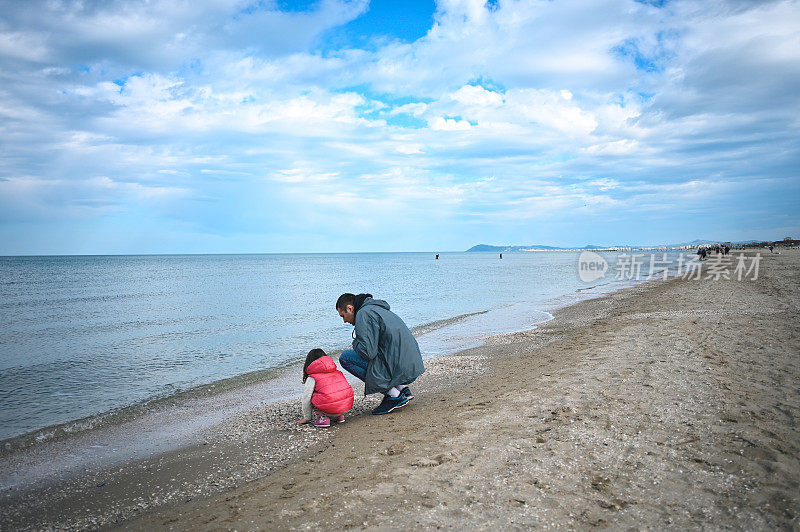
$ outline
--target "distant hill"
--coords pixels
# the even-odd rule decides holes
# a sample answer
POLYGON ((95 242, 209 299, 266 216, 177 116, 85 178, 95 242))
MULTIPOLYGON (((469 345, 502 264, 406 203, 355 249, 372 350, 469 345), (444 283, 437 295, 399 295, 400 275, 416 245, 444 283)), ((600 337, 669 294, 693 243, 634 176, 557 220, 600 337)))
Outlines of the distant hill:
POLYGON ((545 251, 598 250, 621 249, 646 249, 666 247, 675 249, 687 246, 714 245, 724 241, 717 241, 696 239, 690 242, 675 244, 638 245, 626 244, 619 244, 603 246, 588 244, 584 246, 574 247, 563 247, 540 245, 529 245, 525 246, 513 245, 506 245, 502 246, 482 244, 476 245, 465 251, 470 252, 493 252, 497 253, 504 252, 545 251))
POLYGON ((705 240, 701 239, 697 239, 690 242, 686 242, 677 244, 668 244, 667 247, 695 246, 704 245, 714 245, 718 244, 723 241, 705 240))
POLYGON ((481 244, 472 247, 465 251, 470 252, 494 252, 507 251, 507 246, 496 246, 481 244))
POLYGON ((467 252, 508 252, 531 251, 575 250, 578 249, 606 249, 601 246, 588 245, 585 247, 575 248, 577 247, 560 247, 540 245, 516 246, 498 246, 482 244, 478 244, 468 249, 467 252))

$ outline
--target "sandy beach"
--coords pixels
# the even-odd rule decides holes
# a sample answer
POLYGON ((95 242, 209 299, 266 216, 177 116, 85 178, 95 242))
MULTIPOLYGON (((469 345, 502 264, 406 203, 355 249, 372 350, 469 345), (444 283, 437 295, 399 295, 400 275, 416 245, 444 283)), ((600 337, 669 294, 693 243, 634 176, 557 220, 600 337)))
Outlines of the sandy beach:
POLYGON ((406 408, 387 416, 367 415, 379 398, 360 399, 345 424, 327 429, 297 426, 298 404, 288 403, 259 407, 225 422, 209 440, 183 450, 125 464, 110 471, 94 471, 38 489, 4 492, 1 529, 121 528, 135 530, 377 529, 600 528, 674 528, 797 529, 800 523, 800 252, 790 249, 779 255, 762 254, 758 279, 656 280, 558 310, 553 320, 531 331, 489 339, 482 347, 427 362, 428 371, 413 388, 417 396, 406 408))

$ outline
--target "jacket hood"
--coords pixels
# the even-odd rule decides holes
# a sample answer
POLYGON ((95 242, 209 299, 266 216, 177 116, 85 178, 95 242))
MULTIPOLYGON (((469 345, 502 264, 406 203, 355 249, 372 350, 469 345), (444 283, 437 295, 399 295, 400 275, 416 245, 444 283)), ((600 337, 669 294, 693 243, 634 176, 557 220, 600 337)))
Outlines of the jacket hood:
POLYGON ((364 304, 367 299, 372 300, 372 294, 366 293, 362 293, 355 296, 354 313, 356 314, 364 304))
POLYGON ((360 307, 364 307, 370 305, 374 305, 385 309, 390 310, 389 303, 384 300, 373 299, 371 296, 365 299, 360 307))
POLYGON ((307 371, 308 375, 312 375, 316 373, 326 373, 336 371, 337 368, 335 363, 329 356, 323 356, 313 362, 308 366, 307 371))

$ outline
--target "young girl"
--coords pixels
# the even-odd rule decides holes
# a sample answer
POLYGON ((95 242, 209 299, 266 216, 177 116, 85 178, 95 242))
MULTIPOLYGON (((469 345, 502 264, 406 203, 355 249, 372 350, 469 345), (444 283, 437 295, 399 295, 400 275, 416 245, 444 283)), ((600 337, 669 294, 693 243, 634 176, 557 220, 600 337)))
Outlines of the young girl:
POLYGON ((332 416, 337 423, 343 423, 345 419, 344 414, 352 408, 354 397, 353 389, 344 376, 342 372, 338 370, 334 361, 321 349, 313 349, 308 353, 303 370, 303 381, 305 385, 302 404, 303 418, 297 422, 304 425, 312 418, 312 405, 321 415, 313 424, 317 427, 330 427, 332 416))

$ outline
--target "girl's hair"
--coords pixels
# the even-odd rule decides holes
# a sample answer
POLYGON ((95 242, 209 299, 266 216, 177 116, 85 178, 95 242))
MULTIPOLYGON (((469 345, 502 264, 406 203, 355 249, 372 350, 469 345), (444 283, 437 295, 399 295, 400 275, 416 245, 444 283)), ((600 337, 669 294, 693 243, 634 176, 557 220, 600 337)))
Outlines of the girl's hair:
POLYGON ((316 348, 309 351, 306 358, 304 365, 303 372, 303 383, 305 383, 307 379, 308 375, 307 371, 310 364, 323 356, 326 356, 326 354, 322 349, 316 348))

